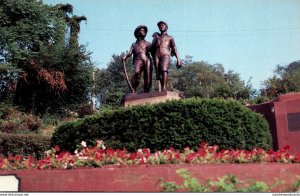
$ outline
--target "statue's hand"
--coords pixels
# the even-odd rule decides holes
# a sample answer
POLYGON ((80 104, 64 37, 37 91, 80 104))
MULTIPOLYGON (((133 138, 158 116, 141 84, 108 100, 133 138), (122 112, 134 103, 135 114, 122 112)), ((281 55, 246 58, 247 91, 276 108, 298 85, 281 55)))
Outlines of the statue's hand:
POLYGON ((179 59, 178 58, 176 66, 178 69, 182 67, 181 60, 179 59))

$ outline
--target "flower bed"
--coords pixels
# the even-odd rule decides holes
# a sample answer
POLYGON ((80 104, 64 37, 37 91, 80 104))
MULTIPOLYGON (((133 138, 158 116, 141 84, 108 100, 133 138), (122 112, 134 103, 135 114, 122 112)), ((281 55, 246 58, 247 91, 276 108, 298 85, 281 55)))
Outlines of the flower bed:
POLYGON ((120 150, 106 149, 102 141, 97 141, 97 145, 92 147, 87 147, 85 142, 82 142, 80 147, 72 154, 69 152, 60 151, 60 147, 56 146, 52 149, 47 151, 44 159, 37 160, 30 156, 28 157, 15 156, 3 157, 0 160, 0 175, 15 174, 20 180, 20 191, 55 191, 62 192, 67 191, 71 192, 90 191, 121 192, 119 191, 132 192, 153 192, 164 191, 160 181, 182 183, 182 179, 175 173, 179 169, 186 169, 193 174, 193 176, 200 180, 215 179, 229 174, 234 175, 241 180, 247 180, 252 179, 262 181, 269 185, 276 183, 276 179, 280 179, 284 184, 279 188, 272 191, 286 191, 285 187, 289 187, 298 180, 297 175, 300 175, 300 154, 289 154, 289 146, 277 151, 258 149, 253 149, 252 151, 242 150, 219 150, 217 145, 209 146, 205 143, 201 143, 197 150, 193 150, 186 148, 182 151, 171 148, 167 150, 151 153, 148 148, 140 149, 133 153, 129 153, 126 149, 120 150))
POLYGON ((288 146, 283 149, 278 151, 258 149, 248 150, 219 150, 217 145, 209 146, 205 143, 201 143, 198 150, 192 150, 187 147, 181 152, 171 147, 170 149, 153 153, 151 153, 149 148, 140 149, 133 153, 129 153, 126 149, 120 150, 106 149, 102 141, 97 141, 97 145, 93 147, 87 147, 85 142, 82 142, 80 147, 72 155, 70 152, 60 151, 59 145, 46 152, 46 158, 39 160, 37 160, 30 156, 26 158, 21 156, 9 156, 8 158, 2 157, 0 160, 0 169, 3 170, 38 169, 50 169, 59 168, 66 169, 86 167, 100 167, 104 165, 114 164, 115 165, 133 165, 146 164, 150 165, 163 164, 184 164, 188 163, 192 164, 215 163, 265 163, 269 162, 290 163, 300 163, 300 154, 290 154, 288 146))

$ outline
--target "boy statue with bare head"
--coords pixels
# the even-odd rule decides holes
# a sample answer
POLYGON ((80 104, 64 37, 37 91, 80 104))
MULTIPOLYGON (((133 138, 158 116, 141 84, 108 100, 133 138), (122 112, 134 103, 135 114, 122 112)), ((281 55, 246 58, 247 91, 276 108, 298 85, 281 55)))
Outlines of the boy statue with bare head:
POLYGON ((132 77, 131 83, 132 85, 132 91, 135 92, 140 82, 140 80, 142 72, 143 72, 144 80, 144 92, 149 92, 152 84, 152 66, 151 62, 150 53, 149 51, 151 47, 151 43, 146 41, 145 40, 146 35, 148 30, 146 26, 142 25, 141 25, 136 28, 134 32, 134 36, 137 38, 136 42, 131 45, 129 52, 122 57, 123 61, 126 61, 126 59, 133 55, 134 73, 132 77))

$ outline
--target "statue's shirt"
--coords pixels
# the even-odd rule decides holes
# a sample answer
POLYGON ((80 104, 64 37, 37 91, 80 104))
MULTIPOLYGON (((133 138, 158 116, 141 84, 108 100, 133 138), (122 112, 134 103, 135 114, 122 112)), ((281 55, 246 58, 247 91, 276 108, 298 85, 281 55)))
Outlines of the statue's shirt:
POLYGON ((155 38, 154 45, 156 49, 156 55, 159 56, 170 56, 171 52, 171 48, 172 50, 175 46, 174 40, 172 36, 166 35, 159 35, 155 38))
POLYGON ((151 43, 146 41, 138 41, 132 44, 132 51, 134 60, 148 60, 148 59, 149 54, 148 53, 151 46, 151 43))

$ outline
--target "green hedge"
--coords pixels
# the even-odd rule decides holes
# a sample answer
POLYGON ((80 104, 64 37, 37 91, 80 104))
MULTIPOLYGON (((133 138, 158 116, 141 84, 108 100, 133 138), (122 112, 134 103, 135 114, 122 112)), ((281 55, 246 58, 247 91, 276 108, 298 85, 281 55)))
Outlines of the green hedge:
POLYGON ((0 156, 5 156, 6 158, 9 154, 16 155, 28 156, 31 155, 38 159, 42 158, 45 154, 45 151, 50 149, 50 143, 51 137, 47 136, 44 136, 36 134, 13 134, 1 133, 0 131, 0 156))
POLYGON ((137 106, 104 112, 75 122, 67 123, 57 128, 51 140, 51 145, 58 145, 65 150, 74 151, 76 147, 81 141, 85 141, 89 144, 94 144, 96 139, 100 139, 104 140, 108 147, 117 148, 121 148, 125 147, 131 151, 141 148, 146 147, 152 150, 160 150, 172 147, 176 149, 182 149, 188 146, 192 148, 198 147, 200 142, 205 141, 211 145, 216 144, 221 148, 226 149, 232 148, 251 149, 255 147, 271 148, 271 137, 266 120, 259 114, 253 112, 239 103, 233 100, 228 101, 217 99, 185 99, 187 100, 174 101, 153 105, 137 106))

